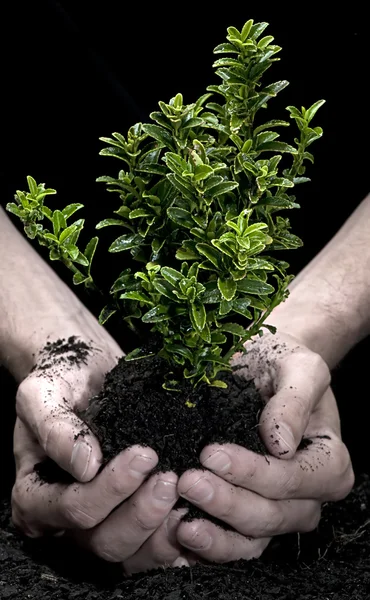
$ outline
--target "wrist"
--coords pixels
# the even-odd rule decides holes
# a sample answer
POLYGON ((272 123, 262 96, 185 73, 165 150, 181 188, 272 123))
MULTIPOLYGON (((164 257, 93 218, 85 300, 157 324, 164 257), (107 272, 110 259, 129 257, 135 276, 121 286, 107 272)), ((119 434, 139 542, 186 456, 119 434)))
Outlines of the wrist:
POLYGON ((287 300, 276 308, 268 319, 268 323, 274 325, 278 331, 290 334, 311 350, 320 354, 328 365, 330 369, 334 368, 350 349, 368 334, 368 329, 365 323, 358 317, 357 313, 348 308, 348 305, 337 298, 331 302, 327 301, 317 291, 318 287, 301 284, 292 290, 287 300))

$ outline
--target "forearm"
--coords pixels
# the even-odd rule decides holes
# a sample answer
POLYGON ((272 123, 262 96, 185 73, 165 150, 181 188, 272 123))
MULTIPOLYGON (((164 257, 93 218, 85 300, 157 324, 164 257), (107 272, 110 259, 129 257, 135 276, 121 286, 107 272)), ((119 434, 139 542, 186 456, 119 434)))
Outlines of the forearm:
POLYGON ((268 322, 302 340, 307 346, 321 355, 332 369, 353 346, 370 333, 370 195, 368 195, 339 231, 326 246, 307 266, 292 283, 290 295, 286 302, 275 309, 268 322))
POLYGON ((0 207, 0 361, 19 379, 27 373, 33 362, 33 356, 46 341, 47 336, 62 330, 64 335, 73 334, 73 321, 81 317, 83 306, 74 294, 58 277, 10 222, 4 211, 0 207))

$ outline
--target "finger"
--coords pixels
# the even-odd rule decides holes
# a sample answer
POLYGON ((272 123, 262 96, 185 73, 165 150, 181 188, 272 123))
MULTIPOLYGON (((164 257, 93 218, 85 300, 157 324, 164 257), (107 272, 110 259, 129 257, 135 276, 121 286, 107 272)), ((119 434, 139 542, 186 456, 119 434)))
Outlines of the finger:
POLYGON ((332 437, 323 435, 311 438, 308 446, 297 452, 293 459, 282 461, 274 457, 263 457, 235 444, 216 445, 205 448, 200 455, 202 465, 232 484, 251 490, 266 498, 275 499, 307 498, 318 499, 322 501, 337 500, 344 498, 352 488, 354 479, 350 457, 346 448, 340 440, 331 433, 332 437))
POLYGON ((97 473, 102 461, 102 455, 98 441, 88 428, 85 423, 78 418, 71 408, 73 404, 73 388, 66 380, 56 376, 53 381, 36 375, 29 377, 22 382, 18 389, 17 396, 17 414, 27 426, 31 429, 45 453, 63 469, 68 472, 77 480, 83 482, 91 480, 97 473))
POLYGON ((134 555, 142 545, 162 524, 178 499, 177 486, 178 479, 175 473, 168 472, 154 475, 126 502, 115 511, 99 526, 78 536, 83 545, 105 560, 113 562, 122 562, 134 555))
POLYGON ((293 351, 283 355, 282 359, 276 360, 273 379, 274 387, 274 394, 267 403, 260 417, 260 434, 269 452, 275 456, 287 459, 292 457, 300 443, 312 412, 330 384, 330 373, 327 365, 320 356, 304 348, 298 347, 293 351))
MULTIPOLYGON (((22 471, 18 471, 15 485, 13 489, 13 508, 16 514, 17 524, 23 529, 27 527, 39 532, 52 528, 57 529, 87 529, 95 526, 105 519, 115 508, 130 496, 140 487, 147 476, 156 465, 158 460, 156 453, 152 449, 135 446, 126 450, 113 459, 92 481, 84 484, 78 483, 67 486, 59 483, 50 485, 42 483, 32 470, 27 475, 22 471)), ((28 459, 29 465, 38 458, 39 447, 35 443, 32 451, 30 440, 28 446, 28 459)))
POLYGON ((199 471, 188 471, 180 479, 178 487, 180 495, 206 512, 231 526, 241 534, 258 538, 269 537, 280 534, 298 531, 310 531, 316 527, 320 517, 320 503, 315 500, 283 500, 279 501, 267 499, 251 491, 230 484, 211 473, 203 473, 199 471))
POLYGON ((177 539, 177 530, 182 519, 188 509, 180 509, 178 510, 172 510, 166 519, 133 556, 127 559, 124 563, 124 569, 126 574, 130 575, 137 572, 146 571, 160 567, 177 566, 189 566, 187 559, 181 555, 183 549, 177 539))
POLYGON ((241 559, 249 560, 260 556, 269 543, 269 538, 252 539, 231 531, 226 531, 206 520, 195 520, 191 522, 182 522, 179 526, 177 532, 178 541, 181 545, 195 553, 201 558, 211 562, 224 563, 241 559))

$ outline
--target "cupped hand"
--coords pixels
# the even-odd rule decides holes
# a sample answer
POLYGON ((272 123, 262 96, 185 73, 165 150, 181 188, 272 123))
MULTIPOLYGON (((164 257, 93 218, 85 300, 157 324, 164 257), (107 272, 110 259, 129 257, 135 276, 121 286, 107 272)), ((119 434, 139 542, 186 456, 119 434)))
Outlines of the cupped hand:
POLYGON ((225 522, 233 531, 223 530, 206 520, 196 520, 190 523, 182 522, 177 532, 178 542, 203 559, 219 562, 259 556, 267 546, 272 536, 290 532, 305 532, 314 529, 319 522, 322 502, 346 497, 352 487, 354 478, 349 454, 341 439, 339 416, 335 399, 330 387, 330 374, 327 366, 319 356, 300 343, 298 339, 286 334, 266 335, 248 345, 248 354, 235 356, 234 364, 239 376, 254 380, 266 404, 260 418, 260 434, 270 456, 261 456, 235 444, 213 445, 203 449, 200 460, 206 471, 188 471, 180 479, 178 488, 180 495, 211 515, 225 522))
MULTIPOLYGON (((174 562, 180 556, 181 550, 173 532, 178 523, 177 515, 167 519, 177 499, 177 476, 173 473, 159 473, 147 478, 158 462, 157 454, 148 447, 134 446, 120 453, 101 470, 102 456, 98 441, 76 413, 87 406, 89 398, 100 390, 105 374, 115 365, 122 352, 113 339, 87 312, 82 327, 77 322, 65 324, 66 337, 75 334, 73 338, 46 346, 36 358, 35 368, 20 384, 16 399, 17 415, 14 437, 14 450, 16 462, 16 480, 12 495, 13 521, 28 536, 36 537, 46 533, 53 534, 64 532, 105 560, 125 563, 130 558, 126 571, 141 570, 174 562), (43 483, 35 472, 34 466, 49 457, 72 476, 70 482, 43 483)), ((58 337, 64 334, 58 329, 58 337)))

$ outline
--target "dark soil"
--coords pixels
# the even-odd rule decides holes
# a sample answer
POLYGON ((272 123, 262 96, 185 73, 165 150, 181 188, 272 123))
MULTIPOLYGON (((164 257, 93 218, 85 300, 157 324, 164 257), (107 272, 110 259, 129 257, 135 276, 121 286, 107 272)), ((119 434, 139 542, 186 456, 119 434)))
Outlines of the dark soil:
POLYGON ((127 362, 123 358, 114 369, 107 375, 102 392, 92 400, 89 407, 82 416, 99 439, 105 460, 109 460, 122 450, 134 444, 148 445, 159 454, 159 469, 164 471, 173 470, 179 475, 190 468, 199 467, 199 454, 204 446, 213 442, 232 442, 243 445, 258 453, 266 452, 258 434, 258 415, 263 405, 254 384, 228 374, 224 379, 228 385, 228 389, 224 389, 202 385, 195 389, 185 386, 178 392, 164 390, 162 386, 164 379, 166 365, 162 359, 152 358, 127 362))
POLYGON ((125 579, 118 566, 102 562, 68 545, 68 541, 61 539, 26 540, 17 533, 11 523, 8 501, 0 503, 0 598, 12 600, 193 600, 366 600, 370 598, 370 482, 368 476, 364 476, 354 492, 343 502, 326 506, 318 530, 310 534, 292 535, 276 538, 261 559, 248 562, 239 561, 225 565, 200 565, 190 568, 159 570, 125 579))

